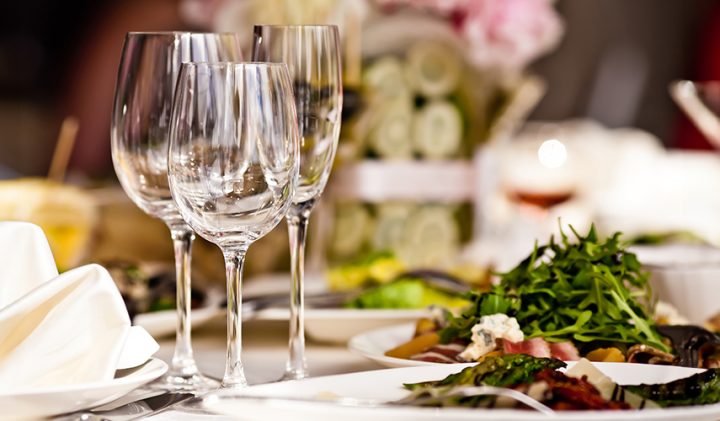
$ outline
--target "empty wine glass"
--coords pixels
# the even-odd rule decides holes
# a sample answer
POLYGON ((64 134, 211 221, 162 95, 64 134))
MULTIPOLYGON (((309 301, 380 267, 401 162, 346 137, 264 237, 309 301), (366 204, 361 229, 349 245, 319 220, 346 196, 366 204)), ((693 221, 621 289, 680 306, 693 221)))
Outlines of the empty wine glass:
POLYGON ((300 136, 300 176, 297 193, 287 216, 291 257, 291 274, 292 278, 290 304, 289 358, 283 379, 299 379, 307 376, 307 366, 304 353, 304 304, 303 291, 305 242, 308 222, 312 209, 325 188, 333 163, 340 130, 343 94, 342 89, 339 38, 337 26, 309 25, 287 26, 259 25, 254 28, 253 58, 257 60, 286 63, 293 81, 300 136))
POLYGON ((720 82, 716 81, 699 82, 695 82, 687 80, 673 81, 669 88, 671 96, 674 100, 702 133, 711 143, 716 148, 720 149, 720 82))
POLYGON ((172 113, 169 155, 169 178, 172 195, 183 218, 199 235, 219 246, 225 258, 227 274, 227 360, 222 388, 235 388, 247 385, 241 360, 241 284, 243 263, 249 245, 272 230, 287 213, 297 186, 299 157, 297 123, 291 82, 285 65, 276 63, 225 63, 219 64, 189 63, 183 65, 179 79, 172 113))
POLYGON ((241 60, 240 42, 235 34, 171 32, 128 33, 125 39, 118 75, 112 118, 111 137, 114 168, 122 186, 133 202, 149 215, 163 220, 170 229, 175 251, 177 284, 177 305, 178 319, 175 350, 168 376, 154 385, 167 390, 182 390, 200 392, 217 387, 218 383, 201 375, 196 366, 191 345, 190 294, 190 277, 191 247, 194 234, 180 216, 172 200, 168 184, 167 169, 168 138, 172 101, 178 73, 182 63, 192 60, 216 61, 241 60))

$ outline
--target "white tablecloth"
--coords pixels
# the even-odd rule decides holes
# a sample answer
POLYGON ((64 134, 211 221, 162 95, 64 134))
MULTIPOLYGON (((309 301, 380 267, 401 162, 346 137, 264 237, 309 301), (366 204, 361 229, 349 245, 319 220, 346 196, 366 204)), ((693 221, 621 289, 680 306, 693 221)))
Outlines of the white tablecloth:
MULTIPOLYGON (((287 322, 252 321, 245 324, 243 328, 243 362, 248 381, 251 385, 276 381, 283 373, 287 356, 287 322)), ((309 341, 307 345, 307 358, 311 377, 379 369, 383 368, 351 352, 343 345, 313 343, 309 341)), ((215 378, 222 378, 225 364, 225 331, 222 325, 214 324, 193 332, 193 344, 196 360, 201 371, 215 378)), ((178 420, 205 419, 220 420, 228 418, 219 416, 204 416, 193 413, 184 413, 174 410, 169 410, 148 418, 154 420, 178 420)), ((168 362, 173 357, 174 339, 161 341, 161 348, 156 356, 168 362)))

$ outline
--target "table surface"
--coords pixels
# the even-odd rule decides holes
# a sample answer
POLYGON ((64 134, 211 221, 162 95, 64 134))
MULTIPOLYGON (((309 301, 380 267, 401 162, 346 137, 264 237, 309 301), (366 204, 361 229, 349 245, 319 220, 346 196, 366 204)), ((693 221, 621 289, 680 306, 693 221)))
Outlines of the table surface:
MULTIPOLYGON (((252 385, 271 382, 280 378, 283 373, 288 352, 287 348, 288 326, 286 321, 250 321, 243 324, 243 348, 242 357, 248 382, 252 385)), ((325 344, 308 341, 306 355, 311 377, 379 369, 383 367, 349 351, 344 344, 325 344)), ((222 378, 225 364, 225 329, 221 324, 215 323, 193 332, 193 345, 196 361, 202 372, 216 378, 222 378)), ((227 417, 187 413, 176 410, 169 410, 148 418, 152 420, 229 419, 227 417)), ((156 356, 167 362, 171 359, 174 347, 174 339, 160 340, 161 347, 156 356)))

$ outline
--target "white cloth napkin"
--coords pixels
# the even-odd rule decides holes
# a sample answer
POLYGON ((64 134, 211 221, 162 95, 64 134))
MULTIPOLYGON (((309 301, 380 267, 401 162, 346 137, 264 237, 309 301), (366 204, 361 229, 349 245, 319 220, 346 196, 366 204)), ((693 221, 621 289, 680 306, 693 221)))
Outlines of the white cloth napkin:
POLYGON ((83 266, 58 275, 45 236, 40 228, 31 224, 18 222, 2 222, 0 226, 0 393, 13 391, 107 381, 112 379, 116 370, 138 366, 146 362, 160 347, 141 327, 132 327, 122 297, 107 270, 96 264, 83 266))
POLYGON ((0 277, 0 310, 18 298, 24 295, 44 282, 59 275, 47 240, 41 228, 33 224, 22 222, 0 222, 0 277))

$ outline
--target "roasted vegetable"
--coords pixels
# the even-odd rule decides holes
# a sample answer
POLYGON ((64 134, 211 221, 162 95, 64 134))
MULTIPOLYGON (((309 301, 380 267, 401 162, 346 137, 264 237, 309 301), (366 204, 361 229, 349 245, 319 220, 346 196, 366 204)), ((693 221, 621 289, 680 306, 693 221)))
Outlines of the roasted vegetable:
POLYGON ((417 354, 428 348, 437 344, 439 339, 437 333, 432 332, 430 333, 422 334, 403 344, 386 352, 385 355, 390 357, 408 359, 413 355, 417 354))
POLYGON ((539 371, 548 368, 555 369, 567 366, 564 362, 553 358, 538 358, 522 354, 513 354, 486 358, 474 366, 466 368, 458 373, 449 375, 444 380, 403 385, 410 390, 414 390, 425 387, 434 387, 468 385, 486 385, 504 387, 521 383, 529 383, 539 371))
POLYGON ((529 395, 555 410, 627 409, 631 407, 624 402, 604 398, 600 391, 584 377, 576 378, 556 370, 566 365, 561 360, 535 357, 520 354, 497 357, 488 357, 476 366, 467 368, 459 373, 451 375, 440 381, 404 385, 414 393, 398 403, 403 404, 446 407, 453 406, 473 407, 518 406, 517 402, 504 400, 490 395, 459 395, 454 392, 473 386, 490 386, 510 388, 529 395))
POLYGON ((405 384, 406 388, 412 391, 411 395, 396 403, 405 405, 483 407, 494 406, 502 400, 489 395, 471 394, 470 390, 463 395, 456 393, 465 388, 476 386, 491 386, 509 388, 525 393, 556 410, 568 410, 649 408, 714 404, 720 402, 720 369, 711 369, 686 378, 663 384, 622 386, 616 384, 586 360, 577 363, 575 367, 565 372, 557 371, 566 364, 558 359, 533 357, 528 355, 517 354, 494 357, 488 357, 478 364, 446 377, 442 380, 405 384))
POLYGON ((652 364, 661 365, 675 365, 676 357, 672 354, 644 344, 638 344, 629 348, 627 352, 627 361, 630 363, 652 364))
POLYGON ((720 355, 720 336, 698 326, 659 326, 658 331, 671 340, 673 347, 678 355, 677 362, 681 366, 711 368, 717 365, 720 355))
POLYGON ((623 353, 619 349, 614 347, 608 348, 599 348, 592 351, 587 354, 586 358, 591 361, 602 362, 625 362, 625 357, 623 353))
POLYGON ((720 402, 720 369, 710 369, 701 373, 665 384, 651 385, 626 386, 627 389, 647 399, 652 400, 662 407, 698 405, 714 404, 720 402))

